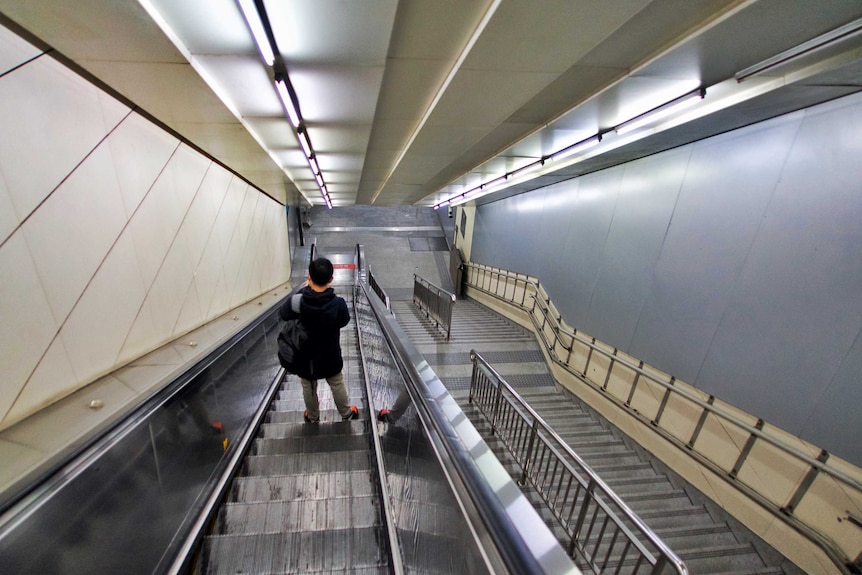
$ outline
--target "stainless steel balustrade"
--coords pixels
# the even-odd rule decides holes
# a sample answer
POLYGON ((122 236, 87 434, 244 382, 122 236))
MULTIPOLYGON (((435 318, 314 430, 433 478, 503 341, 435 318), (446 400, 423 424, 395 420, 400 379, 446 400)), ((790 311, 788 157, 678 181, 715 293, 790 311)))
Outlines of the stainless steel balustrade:
POLYGON ((639 573, 644 566, 647 573, 660 574, 666 571, 681 574, 689 573, 683 563, 549 426, 491 366, 475 350, 470 352, 473 366, 469 399, 491 423, 492 433, 498 437, 522 468, 521 485, 529 484, 538 492, 569 537, 568 553, 572 556, 579 555, 595 573, 639 573))
POLYGON ((387 309, 391 312, 392 308, 390 299, 381 285, 380 287, 369 266, 367 276, 367 283, 372 290, 380 299, 384 304, 387 309))
MULTIPOLYGON (((393 315, 374 297, 369 297, 367 285, 362 284, 361 288, 402 375, 404 384, 431 448, 439 461, 466 517, 470 519, 475 538, 482 542, 487 561, 493 572, 506 573, 559 575, 580 573, 498 461, 436 375, 403 331, 393 315)), ((369 406, 373 398, 369 395, 369 406)))
POLYGON ((441 288, 414 274, 413 302, 430 318, 434 320, 438 328, 442 328, 448 341, 451 331, 452 308, 456 299, 455 295, 441 288))
MULTIPOLYGON (((820 547, 843 573, 850 573, 847 566, 862 564, 862 552, 857 537, 850 538, 840 532, 842 521, 829 521, 829 513, 816 512, 801 516, 796 512, 809 495, 808 510, 822 507, 825 492, 847 500, 846 507, 838 506, 850 522, 853 501, 862 501, 862 483, 849 473, 827 463, 829 454, 824 450, 815 458, 763 429, 764 423, 759 419, 753 424, 715 403, 713 395, 703 400, 671 376, 664 376, 638 362, 622 357, 618 350, 610 347, 567 326, 537 278, 471 262, 464 262, 465 282, 467 286, 517 307, 527 313, 552 360, 580 380, 601 390, 605 396, 648 424, 654 431, 694 456, 699 462, 730 482, 757 503, 820 547), (743 468, 754 465, 752 453, 758 443, 766 448, 765 458, 783 453, 788 462, 783 469, 798 469, 798 480, 790 483, 792 490, 778 499, 774 493, 763 493, 763 487, 748 480, 743 468), (715 449, 697 442, 705 425, 713 417, 744 440, 726 445, 728 449, 736 448, 739 452, 732 466, 715 459, 715 449), (672 401, 677 412, 696 410, 700 413, 697 424, 688 435, 680 435, 679 430, 687 427, 670 424, 664 412, 672 401), (660 401, 637 401, 650 394, 638 393, 639 385, 660 394, 660 401), (838 483, 834 486, 821 483, 815 493, 812 486, 825 477, 838 483), (602 384, 595 379, 596 373, 604 375, 602 384)), ((760 466, 751 476, 759 477, 763 470, 760 466)), ((767 488, 777 483, 766 481, 767 488)))

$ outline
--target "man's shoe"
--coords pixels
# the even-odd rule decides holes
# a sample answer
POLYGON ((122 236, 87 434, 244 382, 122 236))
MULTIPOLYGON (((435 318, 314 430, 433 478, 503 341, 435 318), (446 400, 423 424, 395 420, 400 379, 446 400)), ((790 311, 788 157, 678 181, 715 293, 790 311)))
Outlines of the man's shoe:
POLYGON ((350 413, 348 416, 341 418, 345 421, 349 420, 358 419, 359 415, 357 406, 353 405, 354 406, 350 406, 350 413))
POLYGON ((306 410, 303 415, 304 421, 307 423, 315 424, 319 423, 319 419, 315 420, 310 419, 308 411, 306 410))

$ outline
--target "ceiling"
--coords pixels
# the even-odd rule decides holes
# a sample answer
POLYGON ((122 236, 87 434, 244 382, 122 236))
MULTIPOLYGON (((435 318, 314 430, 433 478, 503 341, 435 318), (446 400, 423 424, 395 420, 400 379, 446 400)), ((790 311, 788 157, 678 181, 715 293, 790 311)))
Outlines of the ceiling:
MULTIPOLYGON (((260 0, 285 66, 332 205, 436 205, 445 201, 490 201, 624 162, 862 89, 862 2, 856 0, 338 0, 260 0), (622 136, 613 128, 680 96, 705 88, 706 94, 687 109, 622 136), (737 81, 738 72, 800 45, 811 48, 794 59, 737 81), (581 141, 596 145, 561 160, 552 155, 581 141)), ((0 0, 1 21, 17 28, 38 45, 51 48, 100 83, 281 202, 323 204, 325 200, 276 90, 273 69, 264 63, 237 0, 0 0)))

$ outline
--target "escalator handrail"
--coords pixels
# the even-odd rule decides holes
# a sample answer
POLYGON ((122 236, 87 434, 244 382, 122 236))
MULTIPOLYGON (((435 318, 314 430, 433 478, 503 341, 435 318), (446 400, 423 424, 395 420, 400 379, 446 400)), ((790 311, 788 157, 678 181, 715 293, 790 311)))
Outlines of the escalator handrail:
POLYGON ((426 423, 426 430, 435 437, 428 437, 443 449, 443 453, 437 453, 446 458, 447 468, 454 469, 467 496, 474 505, 488 534, 507 569, 513 573, 580 573, 554 538, 548 533, 549 542, 528 541, 527 534, 522 533, 514 523, 505 506, 479 469, 478 465, 440 404, 439 397, 432 395, 431 389, 445 389, 442 383, 403 331, 395 319, 375 297, 370 297, 369 288, 364 284, 360 284, 368 300, 405 380, 405 384, 422 421, 426 423), (547 547, 559 547, 559 555, 549 552, 547 547), (534 550, 541 547, 544 554, 540 558, 534 550))

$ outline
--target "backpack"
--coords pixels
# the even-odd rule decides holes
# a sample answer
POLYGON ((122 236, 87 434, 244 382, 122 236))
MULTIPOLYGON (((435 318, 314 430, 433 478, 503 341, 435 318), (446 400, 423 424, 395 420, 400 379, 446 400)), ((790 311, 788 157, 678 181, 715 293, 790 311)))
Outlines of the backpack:
MULTIPOLYGON (((285 369, 289 373, 297 374, 297 371, 301 369, 300 365, 305 355, 304 348, 308 340, 308 334, 302 323, 300 316, 286 321, 285 325, 279 334, 277 339, 278 343, 278 356, 281 364, 285 369)), ((294 294, 291 299, 291 308, 296 314, 300 314, 300 307, 302 294, 294 294)))

